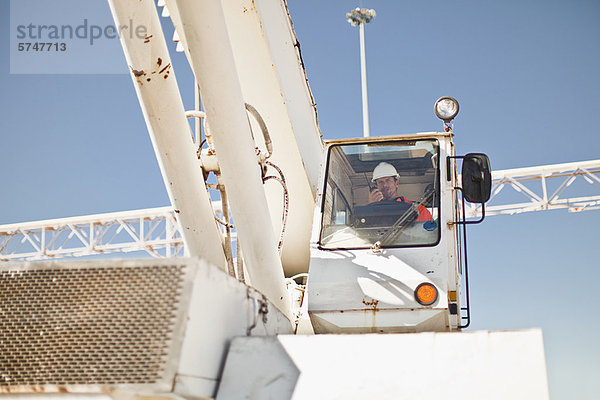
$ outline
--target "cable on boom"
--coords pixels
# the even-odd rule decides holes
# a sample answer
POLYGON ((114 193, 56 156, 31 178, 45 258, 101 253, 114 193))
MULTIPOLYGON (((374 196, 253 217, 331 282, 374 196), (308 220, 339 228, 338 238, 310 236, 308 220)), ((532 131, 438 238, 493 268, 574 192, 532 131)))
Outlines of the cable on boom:
MULTIPOLYGON (((284 234, 286 227, 289 208, 289 193, 283 172, 277 165, 267 160, 273 155, 273 146, 267 126, 264 120, 258 111, 251 105, 245 102, 245 108, 254 118, 257 122, 262 132, 267 153, 264 158, 263 173, 263 184, 270 180, 274 180, 280 183, 283 189, 283 205, 282 226, 280 234, 280 238, 278 244, 278 250, 281 255, 284 234), (272 175, 266 176, 267 165, 277 170, 279 177, 272 175)), ((260 150, 257 145, 256 148, 257 153, 260 157, 260 150)), ((256 142, 253 134, 251 130, 253 140, 256 142)))

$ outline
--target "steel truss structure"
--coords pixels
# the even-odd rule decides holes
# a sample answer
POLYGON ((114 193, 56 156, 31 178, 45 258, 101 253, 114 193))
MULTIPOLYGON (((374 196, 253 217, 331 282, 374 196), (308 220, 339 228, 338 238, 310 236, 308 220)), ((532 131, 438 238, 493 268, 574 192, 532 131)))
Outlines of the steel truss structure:
MULTIPOLYGON (((492 172, 492 189, 490 201, 485 204, 485 215, 516 214, 527 212, 567 208, 569 212, 578 212, 586 210, 600 209, 600 160, 558 164, 496 171, 492 172), (587 196, 580 196, 584 191, 587 196)), ((467 204, 466 217, 479 217, 481 213, 481 205, 467 204)))
MULTIPOLYGON (((143 210, 110 213, 6 225, 0 225, 0 261, 31 261, 116 253, 143 252, 154 257, 184 256, 184 245, 179 229, 176 214, 170 206, 143 210)), ((485 215, 514 214, 526 212, 566 208, 571 212, 600 209, 600 160, 495 171, 493 172, 492 197, 486 205, 485 215), (590 196, 566 197, 568 189, 577 179, 594 191, 590 196), (512 196, 502 196, 507 193, 512 196)), ((213 205, 223 238, 226 230, 222 222, 221 201, 214 201, 213 205)), ((481 207, 467 203, 466 217, 477 217, 481 215, 481 207)), ((233 248, 235 248, 236 232, 232 229, 233 248)))
POLYGON ((0 226, 0 261, 29 261, 94 255, 112 253, 121 253, 141 251, 156 257, 167 257, 183 255, 184 246, 175 214, 171 207, 159 208, 48 220, 0 226))

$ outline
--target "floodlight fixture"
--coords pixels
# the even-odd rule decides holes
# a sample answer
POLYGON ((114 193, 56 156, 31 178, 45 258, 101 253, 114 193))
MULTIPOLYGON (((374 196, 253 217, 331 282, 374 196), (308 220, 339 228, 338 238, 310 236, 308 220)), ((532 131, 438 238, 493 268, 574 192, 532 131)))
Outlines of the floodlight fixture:
POLYGON ((346 14, 347 21, 352 25, 355 26, 359 25, 363 23, 368 23, 375 18, 376 14, 375 10, 371 9, 361 8, 356 8, 350 12, 346 14))
POLYGON ((440 98, 435 102, 434 111, 437 117, 444 121, 446 124, 451 122, 455 118, 459 111, 459 104, 457 100, 449 96, 445 96, 440 98))

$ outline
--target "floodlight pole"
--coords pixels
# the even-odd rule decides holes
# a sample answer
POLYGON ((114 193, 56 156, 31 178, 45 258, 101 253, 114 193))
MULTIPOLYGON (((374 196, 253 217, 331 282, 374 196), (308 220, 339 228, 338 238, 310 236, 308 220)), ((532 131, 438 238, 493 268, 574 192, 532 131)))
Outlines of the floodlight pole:
POLYGON ((363 129, 364 137, 369 137, 370 135, 369 123, 368 108, 367 88, 366 71, 365 41, 364 36, 364 25, 362 22, 359 26, 360 38, 361 69, 361 83, 362 91, 363 125, 363 129))
POLYGON ((368 109, 367 83, 366 68, 366 59, 364 27, 365 24, 370 22, 375 16, 375 11, 371 9, 369 10, 362 8, 357 8, 346 14, 346 17, 349 23, 354 26, 359 26, 360 47, 361 67, 361 77, 362 99, 363 132, 364 137, 369 137, 370 135, 368 109))

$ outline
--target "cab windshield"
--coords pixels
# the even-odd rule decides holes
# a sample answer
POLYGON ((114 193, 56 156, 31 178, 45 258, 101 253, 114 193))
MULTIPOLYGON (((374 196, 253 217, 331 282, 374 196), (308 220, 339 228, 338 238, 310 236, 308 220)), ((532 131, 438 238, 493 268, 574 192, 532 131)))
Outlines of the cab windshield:
POLYGON ((439 242, 439 146, 435 139, 422 140, 400 141, 331 146, 328 153, 325 190, 322 207, 323 214, 319 246, 325 249, 343 249, 370 248, 375 244, 381 247, 433 246, 439 242))

